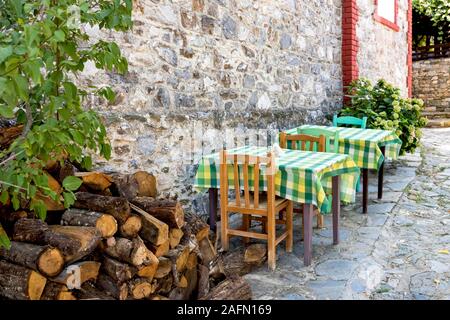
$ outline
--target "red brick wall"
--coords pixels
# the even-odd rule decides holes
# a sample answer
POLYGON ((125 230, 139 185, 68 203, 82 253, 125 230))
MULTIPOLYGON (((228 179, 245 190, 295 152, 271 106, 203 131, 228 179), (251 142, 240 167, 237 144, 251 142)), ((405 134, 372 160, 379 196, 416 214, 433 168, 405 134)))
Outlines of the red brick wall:
POLYGON ((407 77, 407 79, 408 97, 412 97, 412 66, 412 0, 408 0, 408 28, 407 37, 408 45, 407 66, 408 73, 407 77))
POLYGON ((357 59, 357 56, 359 45, 356 33, 356 26, 359 14, 356 0, 343 0, 342 23, 342 67, 344 94, 346 89, 345 87, 352 81, 358 78, 359 74, 357 59))

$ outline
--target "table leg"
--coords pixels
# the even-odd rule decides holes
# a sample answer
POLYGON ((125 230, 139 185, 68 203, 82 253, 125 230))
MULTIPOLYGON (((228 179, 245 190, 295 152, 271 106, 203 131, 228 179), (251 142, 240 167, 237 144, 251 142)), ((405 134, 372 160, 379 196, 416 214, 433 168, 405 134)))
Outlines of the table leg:
MULTIPOLYGON (((378 199, 382 199, 383 191, 383 179, 384 171, 385 157, 378 171, 378 199)), ((385 146, 381 146, 380 149, 383 155, 383 158, 385 155, 385 146)))
POLYGON ((216 188, 209 188, 209 219, 210 229, 214 231, 216 230, 217 211, 218 193, 218 189, 216 188))
POLYGON ((363 213, 367 213, 368 197, 368 169, 364 168, 362 169, 363 175, 363 213))
POLYGON ((308 267, 311 263, 312 257, 312 246, 313 216, 314 213, 312 204, 304 204, 303 207, 304 234, 304 265, 308 267))
POLYGON ((340 176, 333 176, 332 181, 332 203, 333 217, 332 215, 333 223, 333 244, 336 245, 339 243, 339 230, 340 208, 340 176))

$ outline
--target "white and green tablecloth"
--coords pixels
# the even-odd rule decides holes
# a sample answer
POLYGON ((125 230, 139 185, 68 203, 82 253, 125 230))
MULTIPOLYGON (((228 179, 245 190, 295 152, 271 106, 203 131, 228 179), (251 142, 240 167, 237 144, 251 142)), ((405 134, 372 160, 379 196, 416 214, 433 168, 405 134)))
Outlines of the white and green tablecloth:
POLYGON ((394 132, 386 130, 337 127, 310 125, 305 125, 285 131, 288 134, 298 134, 300 129, 313 128, 320 128, 339 132, 339 153, 351 155, 357 166, 361 168, 372 169, 379 169, 385 158, 396 159, 398 158, 402 142, 394 132), (385 146, 385 155, 384 157, 380 148, 381 146, 385 146))
MULTIPOLYGON (((355 201, 355 189, 360 170, 351 157, 344 154, 313 152, 283 149, 283 151, 276 159, 277 172, 275 176, 275 183, 276 195, 300 203, 311 203, 318 207, 322 213, 331 213, 331 206, 332 176, 340 175, 340 196, 342 201, 347 203, 355 201)), ((200 162, 195 178, 194 186, 200 190, 220 187, 220 173, 219 152, 211 155, 204 156, 200 162)), ((227 154, 247 154, 253 156, 267 156, 267 147, 246 146, 238 148, 227 150, 227 154)), ((266 178, 264 172, 266 168, 262 167, 259 182, 260 190, 266 190, 266 178)), ((233 165, 228 165, 228 176, 230 189, 234 187, 233 165)), ((249 166, 249 188, 253 191, 254 180, 253 167, 249 166)), ((243 186, 243 171, 240 167, 239 171, 240 179, 240 186, 243 186)))

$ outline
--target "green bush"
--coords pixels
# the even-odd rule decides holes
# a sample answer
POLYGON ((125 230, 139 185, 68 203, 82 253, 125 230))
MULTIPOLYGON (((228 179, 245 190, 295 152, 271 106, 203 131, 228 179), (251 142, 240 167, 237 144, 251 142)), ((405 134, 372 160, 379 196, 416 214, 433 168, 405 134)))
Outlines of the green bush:
POLYGON ((368 128, 388 130, 393 130, 402 141, 402 145, 400 154, 413 153, 420 144, 420 139, 422 135, 421 128, 425 126, 427 120, 421 114, 423 107, 423 101, 419 99, 406 99, 401 97, 400 89, 393 86, 384 80, 379 80, 374 87, 368 79, 359 79, 352 82, 348 88, 348 92, 351 103, 341 110, 340 115, 354 116, 361 118, 366 115, 368 128))

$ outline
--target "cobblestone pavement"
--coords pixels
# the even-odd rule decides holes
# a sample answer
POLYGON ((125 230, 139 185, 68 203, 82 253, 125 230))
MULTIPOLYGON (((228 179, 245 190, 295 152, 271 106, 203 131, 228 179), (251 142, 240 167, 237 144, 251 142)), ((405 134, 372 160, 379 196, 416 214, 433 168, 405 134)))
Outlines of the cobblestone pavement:
MULTIPOLYGON (((255 269, 244 277, 251 283, 255 299, 450 299, 450 128, 448 129, 424 129, 423 147, 413 155, 408 154, 400 159, 386 164, 384 193, 383 200, 377 200, 377 179, 374 172, 369 181, 369 202, 368 215, 361 214, 361 195, 359 193, 356 204, 342 206, 340 232, 341 240, 339 245, 332 246, 332 233, 331 216, 325 216, 325 229, 315 230, 313 238, 313 263, 305 268, 303 264, 303 244, 300 240, 301 220, 296 216, 294 226, 294 254, 285 253, 283 244, 278 248, 277 270, 270 272, 265 264, 255 269)), ((241 247, 242 243, 236 238, 234 245, 241 247)))

